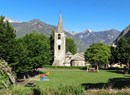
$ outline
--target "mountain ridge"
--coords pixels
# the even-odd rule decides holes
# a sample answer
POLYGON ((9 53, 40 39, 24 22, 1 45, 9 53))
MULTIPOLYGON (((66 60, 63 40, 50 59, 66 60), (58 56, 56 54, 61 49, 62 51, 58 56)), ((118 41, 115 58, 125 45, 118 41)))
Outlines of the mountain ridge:
MULTIPOLYGON (((90 45, 93 43, 102 42, 109 45, 112 44, 112 43, 120 33, 118 30, 114 29, 107 30, 103 31, 97 31, 95 32, 89 29, 87 29, 82 32, 76 32, 76 34, 73 30, 73 33, 71 32, 64 31, 68 38, 69 37, 73 38, 76 44, 78 52, 84 52, 89 46, 90 45)), ((33 31, 38 32, 36 33, 44 34, 44 35, 49 37, 52 32, 52 31, 56 30, 57 27, 53 25, 49 24, 46 23, 38 19, 35 19, 31 20, 27 21, 29 22, 13 23, 10 22, 12 26, 13 26, 16 31, 16 36, 18 37, 22 37, 26 35, 27 34, 31 33, 33 31)))
POLYGON ((130 23, 119 35, 113 42, 114 45, 115 43, 115 46, 122 37, 128 38, 126 37, 130 37, 130 23))

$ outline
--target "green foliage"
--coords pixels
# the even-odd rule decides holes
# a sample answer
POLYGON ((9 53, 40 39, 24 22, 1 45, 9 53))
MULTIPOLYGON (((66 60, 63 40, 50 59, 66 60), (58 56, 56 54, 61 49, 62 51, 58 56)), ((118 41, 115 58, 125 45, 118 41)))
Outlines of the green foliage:
POLYGON ((50 49, 49 40, 46 36, 39 34, 35 32, 30 33, 32 34, 27 35, 23 38, 26 45, 27 45, 28 53, 29 53, 28 55, 29 59, 28 59, 31 65, 32 63, 33 65, 33 67, 36 68, 44 64, 49 64, 50 62, 50 49))
POLYGON ((105 64, 109 63, 110 57, 110 47, 102 43, 95 43, 91 45, 90 46, 86 51, 85 54, 85 60, 90 62, 92 64, 105 64))
POLYGON ((32 90, 33 89, 22 86, 15 86, 12 90, 12 92, 11 90, 12 95, 34 95, 32 90))
POLYGON ((15 43, 16 43, 14 52, 12 56, 12 61, 11 66, 14 71, 18 73, 19 72, 23 72, 21 73, 25 72, 30 71, 32 70, 32 66, 31 65, 31 69, 29 64, 28 61, 28 53, 29 55, 28 51, 29 52, 27 48, 27 45, 23 42, 23 38, 19 38, 21 39, 17 39, 15 43))
POLYGON ((111 49, 112 53, 112 61, 115 62, 121 62, 123 64, 127 64, 130 60, 130 43, 129 45, 130 41, 130 38, 122 38, 122 40, 121 38, 117 44, 117 47, 116 48, 112 47, 111 49))
POLYGON ((21 72, 22 73, 26 72, 31 71, 39 67, 43 67, 41 66, 45 64, 50 64, 50 52, 49 39, 43 35, 33 32, 30 34, 29 34, 22 38, 17 39, 16 43, 18 44, 15 47, 15 51, 16 51, 13 56, 13 61, 14 61, 12 65, 13 69, 17 72, 21 72))
POLYGON ((51 58, 50 62, 53 63, 54 59, 54 31, 52 31, 52 33, 49 38, 50 42, 50 48, 51 58))
POLYGON ((9 80, 5 73, 1 71, 0 72, 0 89, 6 88, 10 85, 8 80, 9 80), (8 85, 7 86, 7 84, 8 84, 8 85))
POLYGON ((52 69, 51 68, 55 69, 53 68, 58 69, 77 69, 82 70, 83 68, 83 70, 88 68, 85 66, 56 66, 46 65, 44 66, 42 67, 44 68, 52 69))
POLYGON ((85 95, 83 93, 85 92, 84 88, 80 85, 74 84, 62 84, 57 87, 53 88, 44 88, 38 87, 34 89, 42 95, 85 95))
POLYGON ((76 48, 76 44, 75 44, 73 39, 71 38, 66 38, 66 52, 72 52, 70 53, 75 54, 77 52, 76 48))
POLYGON ((11 59, 11 54, 13 53, 14 45, 15 38, 16 34, 15 36, 15 31, 11 25, 10 25, 8 21, 4 21, 4 17, 2 16, 0 16, 0 58, 2 58, 8 62, 9 64, 11 59))

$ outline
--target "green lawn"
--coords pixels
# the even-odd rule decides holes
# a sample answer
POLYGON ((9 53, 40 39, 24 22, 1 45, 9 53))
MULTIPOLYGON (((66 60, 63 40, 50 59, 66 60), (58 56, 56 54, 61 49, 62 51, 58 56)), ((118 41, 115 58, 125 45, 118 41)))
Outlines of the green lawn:
MULTIPOLYGON (((109 79, 116 78, 130 78, 130 76, 128 73, 127 75, 114 73, 110 72, 107 70, 101 70, 98 72, 87 72, 84 70, 71 69, 67 70, 63 69, 47 69, 42 72, 50 72, 50 74, 48 77, 49 81, 44 81, 40 80, 40 75, 39 75, 35 77, 31 78, 28 80, 26 81, 35 81, 35 82, 37 86, 35 87, 26 87, 22 85, 19 85, 14 87, 7 91, 5 90, 4 89, 1 93, 0 91, 0 95, 130 95, 127 93, 130 93, 130 89, 119 90, 113 89, 113 93, 112 91, 111 93, 112 89, 105 89, 103 88, 104 86, 99 90, 99 89, 94 88, 94 90, 90 89, 84 89, 85 85, 84 87, 80 84, 85 84, 89 83, 94 85, 95 87, 99 82, 99 84, 101 83, 105 84, 107 83, 109 79), (115 90, 117 91, 115 94, 115 90), (97 83, 97 84, 95 84, 93 83, 97 83), (95 92, 96 91, 98 92, 95 92)), ((122 82, 117 81, 118 83, 122 85, 122 82)), ((88 87, 88 86, 89 85, 85 86, 88 87)), ((129 84, 129 81, 128 82, 129 84)))
POLYGON ((55 87, 66 84, 73 84, 71 85, 75 84, 78 85, 76 84, 81 85, 83 83, 107 83, 108 80, 112 78, 121 78, 125 76, 122 74, 113 73, 106 70, 101 70, 97 73, 98 72, 88 72, 81 70, 76 70, 72 71, 66 70, 67 71, 63 70, 46 70, 43 72, 48 72, 46 71, 50 72, 50 75, 48 77, 49 81, 36 81, 36 84, 41 87, 46 88, 55 87))

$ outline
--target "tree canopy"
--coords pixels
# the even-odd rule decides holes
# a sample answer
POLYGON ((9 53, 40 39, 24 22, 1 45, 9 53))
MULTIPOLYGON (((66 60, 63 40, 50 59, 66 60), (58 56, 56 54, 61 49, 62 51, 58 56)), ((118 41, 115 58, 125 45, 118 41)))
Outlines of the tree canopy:
POLYGON ((102 43, 95 43, 91 45, 90 46, 87 50, 86 48, 85 56, 85 60, 91 63, 92 64, 105 64, 109 63, 110 57, 110 47, 102 43))
POLYGON ((0 16, 0 58, 4 59, 5 60, 6 60, 9 64, 11 59, 11 55, 13 52, 14 48, 14 44, 16 35, 15 36, 15 31, 11 25, 10 25, 8 21, 5 21, 3 16, 0 16))
POLYGON ((121 62, 123 64, 127 64, 130 60, 130 43, 129 45, 130 41, 130 38, 121 38, 118 42, 116 48, 112 47, 111 46, 112 58, 112 62, 116 63, 117 62, 121 62))
POLYGON ((39 34, 35 32, 31 32, 33 33, 29 34, 22 38, 17 39, 16 44, 17 42, 17 44, 15 48, 16 52, 17 51, 13 56, 14 64, 12 64, 13 67, 16 72, 26 72, 31 71, 37 68, 42 67, 42 65, 46 64, 50 64, 50 58, 51 58, 50 54, 50 50, 49 39, 43 35, 39 34))
POLYGON ((77 52, 76 45, 74 42, 75 41, 71 38, 66 38, 66 52, 72 52, 70 53, 75 54, 77 52))

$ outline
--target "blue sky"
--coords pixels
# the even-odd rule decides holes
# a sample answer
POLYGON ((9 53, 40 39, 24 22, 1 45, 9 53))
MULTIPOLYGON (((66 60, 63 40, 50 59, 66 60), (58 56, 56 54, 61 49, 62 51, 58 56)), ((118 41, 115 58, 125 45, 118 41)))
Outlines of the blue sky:
POLYGON ((2 15, 15 20, 22 21, 27 21, 31 20, 35 18, 40 19, 40 20, 49 24, 56 25, 59 17, 60 11, 62 12, 62 16, 63 20, 64 30, 70 31, 81 32, 87 29, 90 29, 96 31, 112 29, 113 28, 121 31, 127 26, 130 24, 130 0, 0 0, 0 15, 2 15))

